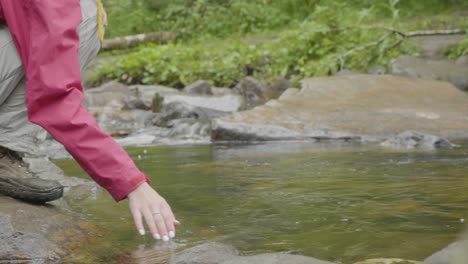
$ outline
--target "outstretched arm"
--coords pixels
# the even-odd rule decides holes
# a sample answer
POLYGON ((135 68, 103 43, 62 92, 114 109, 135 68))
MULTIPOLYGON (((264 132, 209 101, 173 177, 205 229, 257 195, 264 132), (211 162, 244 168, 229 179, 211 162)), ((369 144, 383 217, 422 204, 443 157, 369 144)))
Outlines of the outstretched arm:
POLYGON ((79 0, 64 1, 60 0, 0 0, 5 18, 23 62, 27 81, 26 90, 26 102, 29 120, 45 129, 68 150, 86 172, 118 201, 128 197, 137 228, 142 231, 141 218, 145 219, 153 235, 169 236, 169 231, 174 231, 174 217, 167 203, 148 184, 149 180, 136 166, 124 150, 108 135, 101 130, 94 119, 81 104, 84 98, 80 75, 80 67, 78 53, 80 41, 77 28, 81 21, 81 9, 79 0))

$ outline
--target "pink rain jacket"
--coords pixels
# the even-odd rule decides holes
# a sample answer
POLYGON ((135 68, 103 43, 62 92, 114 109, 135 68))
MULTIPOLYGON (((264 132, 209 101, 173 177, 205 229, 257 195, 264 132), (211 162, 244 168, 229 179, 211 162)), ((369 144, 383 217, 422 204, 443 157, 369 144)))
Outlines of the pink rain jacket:
POLYGON ((101 130, 95 120, 81 105, 84 98, 83 89, 80 77, 80 67, 78 54, 79 46, 79 39, 77 28, 81 21, 80 0, 0 0, 0 22, 5 21, 12 35, 23 63, 26 77, 26 102, 29 120, 45 129, 58 141, 63 144, 82 167, 96 182, 109 191, 115 200, 120 201, 142 183, 150 181, 136 166, 124 150, 108 135, 101 130))

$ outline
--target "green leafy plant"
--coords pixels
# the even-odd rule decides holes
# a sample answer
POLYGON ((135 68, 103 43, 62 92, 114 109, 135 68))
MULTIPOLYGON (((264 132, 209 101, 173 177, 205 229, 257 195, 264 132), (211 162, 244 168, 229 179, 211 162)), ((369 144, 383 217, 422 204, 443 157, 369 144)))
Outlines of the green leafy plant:
POLYGON ((468 55, 468 38, 466 38, 455 45, 454 45, 446 49, 445 54, 448 58, 453 59, 468 55))

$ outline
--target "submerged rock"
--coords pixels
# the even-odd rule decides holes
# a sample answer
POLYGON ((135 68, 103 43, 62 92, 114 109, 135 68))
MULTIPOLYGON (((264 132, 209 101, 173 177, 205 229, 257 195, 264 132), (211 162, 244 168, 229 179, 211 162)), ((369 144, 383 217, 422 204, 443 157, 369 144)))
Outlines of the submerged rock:
POLYGON ((423 264, 464 264, 468 263, 468 240, 462 240, 464 241, 459 241, 451 244, 447 247, 429 257, 423 261, 423 264))
POLYGON ((417 148, 428 149, 447 148, 451 148, 456 146, 447 140, 434 135, 427 134, 419 132, 413 131, 406 131, 388 139, 381 143, 381 145, 388 147, 403 149, 413 149, 417 148))
POLYGON ((266 253, 268 254, 263 254, 252 256, 243 256, 229 259, 221 263, 224 264, 258 264, 262 263, 275 264, 281 264, 285 263, 292 264, 334 264, 334 263, 313 258, 304 256, 294 255, 286 253, 266 253))
POLYGON ((275 264, 281 264, 285 263, 292 264, 333 264, 333 263, 316 259, 314 258, 284 253, 270 253, 251 256, 239 256, 239 252, 234 247, 215 242, 211 242, 187 249, 173 256, 170 262, 172 264, 258 264, 262 263, 275 264))
POLYGON ((214 242, 210 242, 204 244, 187 249, 177 254, 171 259, 170 264, 216 264, 221 263, 227 259, 234 257, 239 255, 239 253, 234 247, 226 245, 221 243, 214 242))
POLYGON ((468 66, 457 64, 453 61, 447 60, 436 60, 412 57, 413 56, 401 56, 393 61, 390 66, 390 74, 409 76, 409 77, 430 79, 446 81, 452 83, 461 90, 468 90, 468 66))
POLYGON ((468 96, 449 83, 427 80, 385 75, 348 75, 323 78, 308 79, 303 81, 303 88, 299 91, 290 88, 277 100, 271 100, 266 105, 260 106, 252 110, 233 114, 226 117, 215 119, 212 123, 212 141, 227 141, 286 140, 290 139, 299 140, 319 140, 330 139, 353 140, 372 140, 380 142, 402 132, 410 130, 421 131, 444 138, 451 139, 468 138, 468 96))

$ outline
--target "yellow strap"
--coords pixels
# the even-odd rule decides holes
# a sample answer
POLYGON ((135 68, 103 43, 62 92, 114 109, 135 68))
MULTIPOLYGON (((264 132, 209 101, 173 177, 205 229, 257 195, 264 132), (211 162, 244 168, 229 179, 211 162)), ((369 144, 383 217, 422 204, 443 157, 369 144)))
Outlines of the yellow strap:
POLYGON ((97 0, 98 8, 98 32, 99 38, 102 42, 104 39, 104 34, 103 17, 103 9, 102 0, 97 0))

